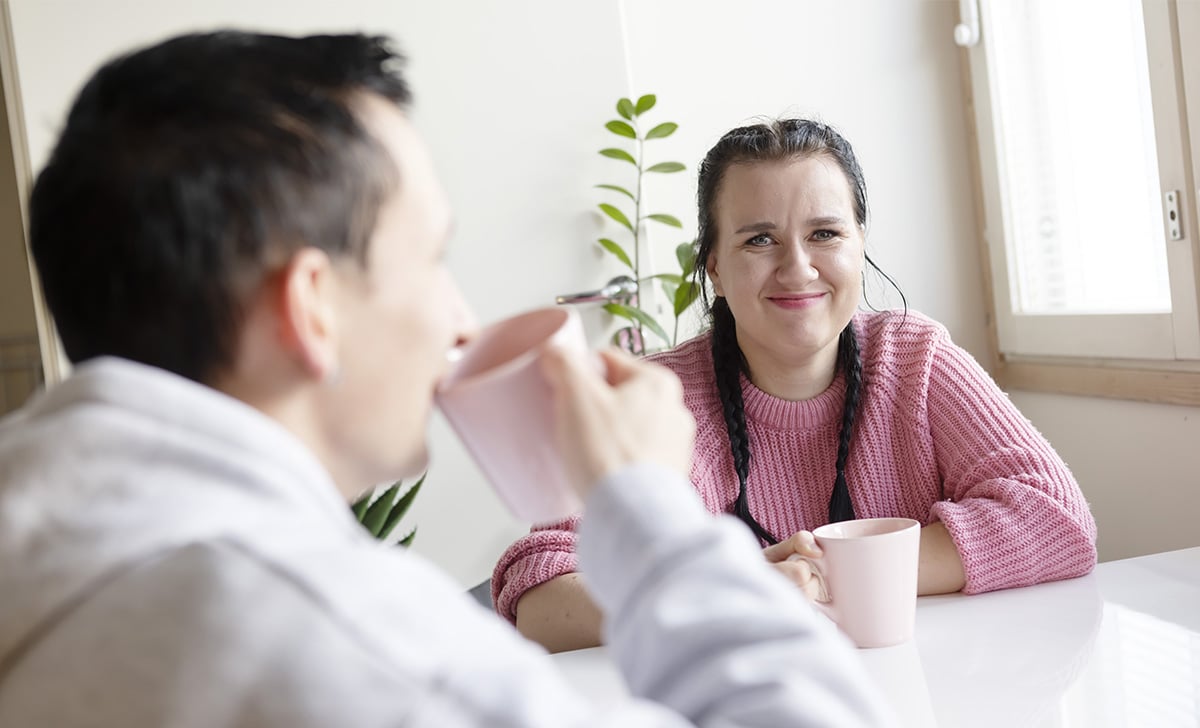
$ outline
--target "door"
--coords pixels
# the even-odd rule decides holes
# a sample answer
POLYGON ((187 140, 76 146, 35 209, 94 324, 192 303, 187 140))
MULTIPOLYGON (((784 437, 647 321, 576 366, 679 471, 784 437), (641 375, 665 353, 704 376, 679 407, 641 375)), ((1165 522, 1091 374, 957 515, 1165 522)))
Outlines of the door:
POLYGON ((53 367, 44 366, 44 350, 56 355, 56 346, 43 347, 41 341, 53 342, 53 333, 44 338, 38 332, 48 330, 48 322, 29 257, 23 204, 30 176, 26 155, 19 93, 17 89, 9 9, 6 1, 0 3, 0 116, 0 415, 17 408, 45 382, 45 372, 57 372, 57 356, 53 367))

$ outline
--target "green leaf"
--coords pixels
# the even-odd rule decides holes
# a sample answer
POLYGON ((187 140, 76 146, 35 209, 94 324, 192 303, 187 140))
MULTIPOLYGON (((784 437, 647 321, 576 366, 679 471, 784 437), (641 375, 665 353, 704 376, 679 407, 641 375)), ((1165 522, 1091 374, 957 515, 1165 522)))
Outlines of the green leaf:
POLYGON ((668 137, 678 129, 678 124, 671 122, 665 122, 653 127, 646 135, 645 140, 668 137))
POLYGON ((637 102, 634 111, 634 115, 640 115, 653 108, 656 102, 656 96, 652 94, 648 94, 640 97, 637 102))
POLYGON ((682 243, 676 247, 676 256, 681 268, 685 275, 690 274, 693 270, 695 263, 697 252, 695 241, 694 242, 682 243))
POLYGON ((638 320, 645 326, 650 329, 664 341, 667 345, 671 345, 671 339, 659 323, 651 316, 640 308, 631 307, 631 311, 638 320))
POLYGON ((686 169, 684 164, 677 162, 660 162, 646 169, 647 172, 670 173, 682 171, 686 169))
POLYGON ((619 115, 628 120, 632 119, 636 112, 633 102, 627 98, 621 98, 617 103, 616 109, 619 115))
POLYGON ((625 195, 630 199, 636 202, 636 197, 628 190, 622 187, 615 185, 603 184, 599 184, 594 187, 615 191, 625 195))
POLYGON ((415 526, 409 533, 397 542, 397 545, 404 548, 410 547, 415 537, 417 530, 415 526))
POLYGON ((678 283, 664 280, 661 284, 661 287, 667 299, 673 301, 679 285, 678 283))
POLYGON ((602 238, 597 241, 603 248, 612 254, 632 270, 633 265, 626 251, 618 244, 610 239, 602 238))
POLYGON ((641 279, 644 281, 648 281, 657 279, 672 283, 672 284, 677 285, 683 281, 683 276, 673 273, 665 273, 661 274, 655 274, 641 279))
POLYGON ((600 150, 600 154, 607 157, 629 162, 631 164, 637 166, 637 162, 635 158, 625 150, 614 148, 608 148, 600 150))
POLYGON ((669 345, 671 341, 662 327, 654 318, 640 308, 614 303, 604 305, 604 309, 609 312, 627 319, 636 321, 650 329, 665 342, 669 345))
POLYGON ((632 126, 622 121, 616 120, 606 122, 605 126, 609 131, 617 135, 633 139, 637 138, 636 133, 632 126))
POLYGON ((674 313, 675 317, 677 318, 692 305, 699 295, 700 289, 693 281, 688 281, 680 285, 676 291, 673 299, 674 313))
POLYGON ((633 232, 633 227, 626 215, 619 209, 612 205, 605 203, 601 203, 597 206, 609 217, 633 232))
POLYGON ((362 520, 364 526, 372 536, 378 538, 399 488, 401 483, 396 482, 374 501, 367 510, 362 520))
POLYGON ((371 501, 373 490, 365 493, 357 500, 353 504, 351 509, 356 519, 361 523, 371 501))
POLYGON ((652 214, 645 216, 645 219, 649 219, 677 228, 683 228, 682 224, 678 219, 673 216, 665 214, 652 214))
POLYGON ((426 477, 427 472, 415 483, 407 491, 395 504, 390 511, 377 537, 382 540, 387 538, 410 508, 426 477))
POLYGON ((633 316, 629 311, 629 307, 615 303, 604 304, 603 309, 611 314, 631 321, 635 320, 633 316))

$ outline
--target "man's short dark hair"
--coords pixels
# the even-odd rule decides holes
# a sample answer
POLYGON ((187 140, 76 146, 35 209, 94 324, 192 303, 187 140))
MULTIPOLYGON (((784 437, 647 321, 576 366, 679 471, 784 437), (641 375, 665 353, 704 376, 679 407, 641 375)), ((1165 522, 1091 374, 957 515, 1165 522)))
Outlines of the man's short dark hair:
POLYGON ((408 87, 399 70, 401 59, 385 38, 358 35, 287 37, 228 31, 180 36, 110 61, 87 82, 72 106, 60 139, 34 185, 30 203, 31 246, 50 310, 68 356, 74 363, 109 354, 159 367, 205 383, 231 365, 248 295, 295 251, 308 245, 367 263, 367 245, 381 203, 399 182, 390 156, 359 122, 353 104, 364 92, 377 94, 405 108, 411 101, 408 87))

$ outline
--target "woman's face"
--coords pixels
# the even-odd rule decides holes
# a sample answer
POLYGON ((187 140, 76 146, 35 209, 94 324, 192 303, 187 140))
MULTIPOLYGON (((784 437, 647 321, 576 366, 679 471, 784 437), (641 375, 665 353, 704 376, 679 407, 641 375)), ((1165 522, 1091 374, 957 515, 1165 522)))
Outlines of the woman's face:
POLYGON ((838 336, 852 318, 861 296, 864 259, 864 232, 855 219, 850 184, 838 164, 826 155, 767 162, 740 163, 729 166, 715 200, 716 241, 706 267, 716 295, 725 297, 736 320, 738 341, 753 371, 757 362, 788 366, 810 365, 828 361, 832 371, 836 358, 838 336))

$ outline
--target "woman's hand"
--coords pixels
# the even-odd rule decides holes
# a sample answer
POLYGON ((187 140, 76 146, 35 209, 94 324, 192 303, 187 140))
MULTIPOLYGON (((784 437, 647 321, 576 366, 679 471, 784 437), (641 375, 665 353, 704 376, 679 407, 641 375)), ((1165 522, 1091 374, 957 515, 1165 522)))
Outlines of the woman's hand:
POLYGON ((810 600, 824 602, 830 600, 822 577, 807 559, 818 560, 824 555, 810 531, 799 531, 786 540, 764 549, 764 555, 769 563, 787 578, 799 587, 810 600))
POLYGON ((551 346, 543 353, 542 365, 553 392, 560 451, 570 479, 581 497, 585 497, 595 484, 614 471, 635 463, 650 462, 664 465, 688 475, 696 423, 682 402, 682 387, 677 377, 664 367, 638 360, 615 349, 598 352, 605 374, 600 375, 595 357, 551 346))

